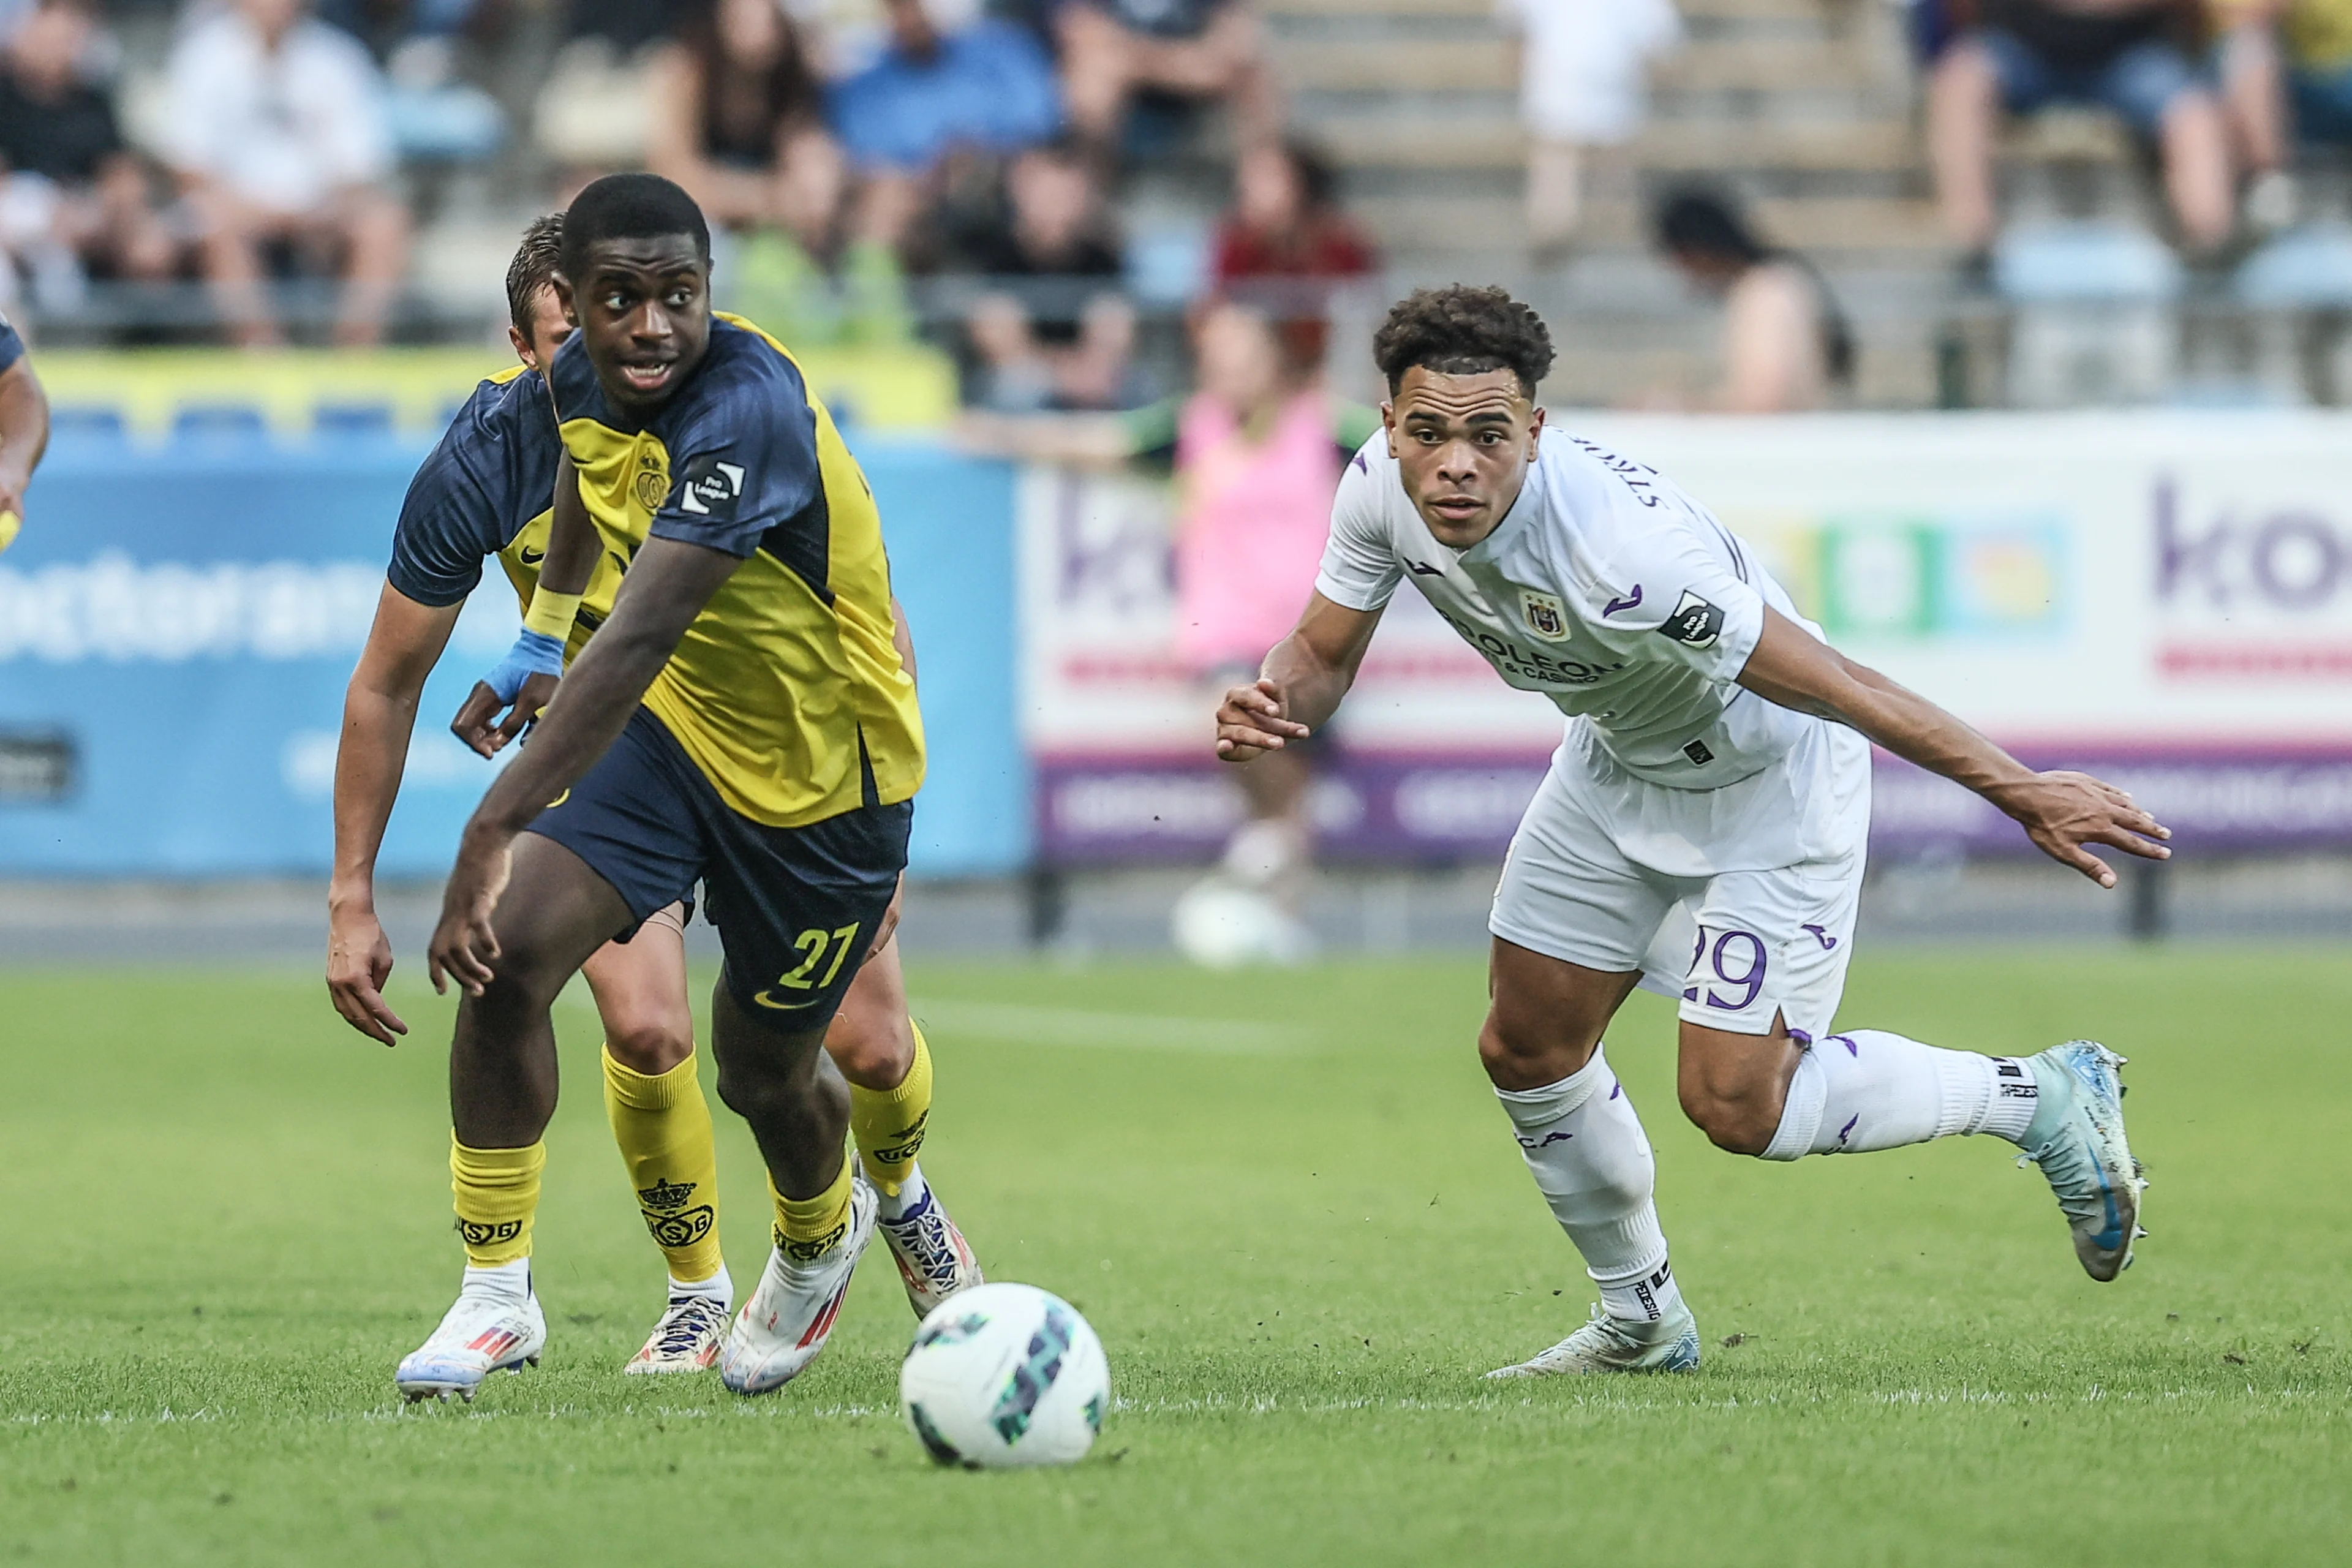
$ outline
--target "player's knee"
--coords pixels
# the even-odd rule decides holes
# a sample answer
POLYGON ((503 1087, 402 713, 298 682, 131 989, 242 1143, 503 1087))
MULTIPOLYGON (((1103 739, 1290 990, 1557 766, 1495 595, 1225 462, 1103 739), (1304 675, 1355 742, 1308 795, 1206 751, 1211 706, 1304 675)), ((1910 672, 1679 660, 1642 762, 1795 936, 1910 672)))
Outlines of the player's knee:
POLYGON ((580 967, 580 960, 556 922, 538 918, 535 910, 509 905, 500 907, 491 924, 499 953, 490 963, 494 976, 493 986, 538 1006, 549 1006, 580 967))
POLYGON ((671 1071, 693 1054, 694 1045, 690 1016, 675 1019, 655 1016, 608 1020, 605 1047, 614 1059, 635 1072, 647 1076, 659 1076, 671 1071))
POLYGON ((827 1035, 825 1045, 837 1070, 849 1083, 864 1089, 887 1092, 903 1082, 913 1062, 913 1037, 902 1020, 895 1029, 883 1021, 855 1015, 845 1008, 827 1035))
POLYGON ((1490 1079, 1500 1089, 1522 1089, 1539 1088, 1571 1076, 1590 1059, 1597 1041, 1563 1034, 1555 1029, 1533 1027, 1491 1012, 1479 1035, 1479 1056, 1490 1079))
POLYGON ((528 943, 509 943, 502 935, 499 957, 491 962, 492 974, 477 1004, 485 1013, 495 1014, 542 1012, 549 1007, 569 976, 528 943))
POLYGON ((1731 1152, 1752 1155, 1761 1154, 1770 1144, 1778 1126, 1781 1108, 1777 1099, 1699 1082, 1686 1081, 1678 1086, 1680 1103, 1686 1117, 1719 1148, 1731 1152))

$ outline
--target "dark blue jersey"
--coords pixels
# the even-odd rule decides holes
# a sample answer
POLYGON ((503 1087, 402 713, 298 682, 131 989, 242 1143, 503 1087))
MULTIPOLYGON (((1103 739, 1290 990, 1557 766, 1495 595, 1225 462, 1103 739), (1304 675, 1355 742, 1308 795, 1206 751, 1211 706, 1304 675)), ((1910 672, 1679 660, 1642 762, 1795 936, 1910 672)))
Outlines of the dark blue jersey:
POLYGON ((796 363, 765 334, 723 313, 712 319, 708 351, 677 391, 642 424, 607 402, 577 335, 558 353, 551 374, 564 441, 570 446, 593 510, 610 490, 615 524, 628 502, 648 514, 642 534, 701 545, 743 558, 763 549, 800 573, 820 595, 827 592, 828 481, 839 485, 848 476, 862 497, 865 482, 831 431, 821 439, 818 406, 796 363))
POLYGON ((440 607, 462 602, 479 584, 484 559, 514 550, 506 568, 527 600, 529 589, 519 570, 533 583, 543 549, 562 442, 543 378, 519 366, 485 380, 466 403, 410 485, 399 519, 387 575, 393 588, 419 604, 440 607))
POLYGON ((606 399, 578 334, 558 353, 551 373, 562 437, 607 562, 630 562, 651 538, 722 552, 743 562, 704 606, 643 699, 735 812, 774 827, 802 827, 871 803, 893 804, 911 798, 922 780, 924 752, 913 684, 895 645, 895 620, 878 512, 865 477, 797 364, 779 342, 737 317, 713 317, 707 352, 672 395, 642 421, 606 399))

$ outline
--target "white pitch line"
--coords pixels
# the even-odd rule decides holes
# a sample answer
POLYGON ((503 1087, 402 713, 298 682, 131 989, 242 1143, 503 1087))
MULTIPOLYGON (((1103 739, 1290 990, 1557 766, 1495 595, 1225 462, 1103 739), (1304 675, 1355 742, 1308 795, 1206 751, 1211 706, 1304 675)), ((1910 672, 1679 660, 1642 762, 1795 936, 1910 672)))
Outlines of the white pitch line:
POLYGON ((1306 1042, 1301 1030, 1259 1022, 1085 1010, 965 1000, 918 998, 910 1000, 910 1011, 921 1021, 943 1031, 1011 1042, 1081 1047, 1160 1049, 1238 1055, 1273 1055, 1296 1051, 1306 1042))

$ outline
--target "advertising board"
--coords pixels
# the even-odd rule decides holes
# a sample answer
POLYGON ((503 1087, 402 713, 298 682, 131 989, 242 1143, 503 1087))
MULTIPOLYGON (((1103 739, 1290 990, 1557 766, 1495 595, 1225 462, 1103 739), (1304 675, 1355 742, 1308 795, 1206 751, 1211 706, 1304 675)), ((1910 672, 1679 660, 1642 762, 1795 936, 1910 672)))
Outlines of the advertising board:
MULTIPOLYGON (((2180 830, 2182 847, 2251 848, 2352 842, 2352 420, 2336 414, 2184 413, 1765 418, 1566 416, 1574 431, 1664 473, 1746 537, 1837 647, 1949 707, 2037 766, 2084 766, 2129 787, 2180 830)), ((1202 856, 1238 820, 1239 797, 1207 752, 1212 697, 1173 658, 1172 504, 1167 489, 1135 479, 1033 469, 1019 491, 1025 732, 1038 766, 1041 850, 1060 863, 1202 856)), ((1313 805, 1328 853, 1438 861, 1499 849, 1559 736, 1561 721, 1548 700, 1505 689, 1477 655, 1407 588, 1398 592, 1340 721, 1313 805)), ((1882 756, 1876 784, 1874 839, 1883 851, 2023 849, 1998 813, 1956 787, 1882 756)))
MULTIPOLYGON (((24 535, 0 562, 0 876, 226 877, 323 874, 331 850, 331 792, 343 691, 374 614, 394 522, 424 446, 411 437, 277 446, 257 440, 148 448, 108 440, 60 437, 34 483, 24 535)), ((1027 859, 1029 776, 1014 731, 1010 474, 931 445, 878 445, 864 455, 893 550, 894 583, 919 640, 932 765, 912 846, 917 868, 938 876, 1014 869, 1027 859)), ((386 878, 439 876, 493 771, 445 731, 474 679, 509 647, 519 621, 512 590, 491 566, 426 689, 379 868, 386 878)))

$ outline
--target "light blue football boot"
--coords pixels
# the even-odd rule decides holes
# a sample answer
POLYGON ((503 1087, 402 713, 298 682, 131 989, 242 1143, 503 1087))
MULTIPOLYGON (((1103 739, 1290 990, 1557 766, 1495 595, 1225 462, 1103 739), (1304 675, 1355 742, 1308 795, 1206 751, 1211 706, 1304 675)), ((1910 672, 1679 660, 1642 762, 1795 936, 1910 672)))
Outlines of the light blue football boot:
POLYGON ((1685 1305, 1654 1323, 1639 1323, 1609 1316, 1596 1304, 1590 1321, 1560 1342, 1524 1363, 1489 1372, 1487 1379, 1642 1372, 1681 1372, 1696 1370, 1701 1358, 1696 1320, 1685 1305))
POLYGON ((394 1380, 399 1392, 411 1405, 428 1397, 445 1403, 451 1394, 469 1403, 491 1372, 519 1374, 528 1366, 538 1366, 547 1338, 545 1317, 534 1292, 517 1297, 471 1279, 430 1337, 398 1364, 394 1380))
POLYGON ((2071 1228, 2079 1260, 2094 1280, 2111 1281, 2132 1261, 2133 1243, 2140 1234, 2141 1193, 2147 1184, 2126 1142, 2119 1071, 2126 1059, 2096 1042, 2075 1039, 2028 1058, 2040 1092, 2037 1112, 2022 1141, 2020 1163, 2036 1163, 2049 1182, 2071 1228))

